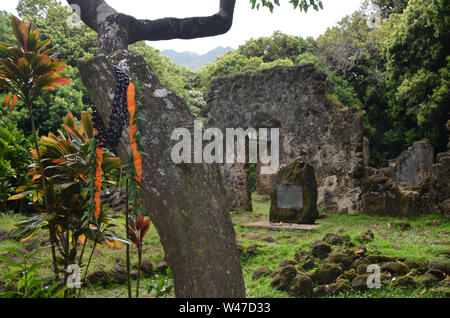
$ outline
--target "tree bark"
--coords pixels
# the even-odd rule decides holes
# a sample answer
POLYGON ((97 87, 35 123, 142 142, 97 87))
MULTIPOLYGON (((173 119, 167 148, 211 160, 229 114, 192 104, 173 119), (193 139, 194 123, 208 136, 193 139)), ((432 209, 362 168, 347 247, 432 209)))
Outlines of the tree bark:
POLYGON ((98 44, 99 54, 108 55, 120 49, 127 49, 128 45, 143 40, 154 41, 176 39, 190 39, 220 35, 228 32, 232 25, 235 5, 235 0, 220 0, 220 5, 219 10, 216 14, 206 17, 194 17, 181 19, 175 18, 164 18, 156 20, 140 20, 128 15, 118 12, 111 7, 103 0, 66 0, 73 8, 77 8, 75 11, 80 14, 82 21, 92 29, 98 32, 98 44))
MULTIPOLYGON (((147 213, 159 233, 167 261, 173 273, 176 297, 245 297, 245 289, 236 242, 235 235, 218 166, 205 164, 175 164, 171 158, 171 148, 177 141, 170 140, 173 129, 183 127, 189 129, 193 137, 194 120, 185 102, 174 93, 161 86, 155 75, 141 56, 136 53, 123 50, 114 53, 107 57, 100 56, 80 64, 81 77, 106 125, 110 114, 110 106, 114 94, 116 82, 112 64, 126 70, 141 92, 140 96, 141 112, 145 120, 140 121, 144 151, 147 155, 143 155, 143 178, 142 185, 147 213)), ((118 151, 123 162, 128 162, 131 150, 129 143, 128 131, 124 131, 118 151)))

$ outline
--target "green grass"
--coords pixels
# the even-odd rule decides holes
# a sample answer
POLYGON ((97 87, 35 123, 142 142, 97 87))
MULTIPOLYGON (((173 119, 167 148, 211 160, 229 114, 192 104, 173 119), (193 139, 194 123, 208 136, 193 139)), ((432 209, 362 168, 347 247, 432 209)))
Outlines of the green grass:
MULTIPOLYGON (((274 231, 242 227, 241 225, 258 220, 268 219, 270 201, 254 201, 254 212, 233 213, 232 217, 235 227, 237 242, 244 247, 256 244, 261 246, 254 257, 241 257, 242 266, 248 297, 289 297, 287 293, 276 290, 270 286, 271 278, 265 277, 255 280, 251 279, 253 273, 258 267, 267 266, 274 270, 278 265, 281 259, 293 259, 295 252, 299 250, 308 250, 311 243, 315 240, 322 239, 326 233, 346 233, 353 239, 359 234, 369 229, 373 231, 375 240, 366 245, 369 252, 375 252, 388 255, 426 261, 437 259, 445 259, 449 252, 450 222, 443 217, 435 216, 429 216, 410 219, 401 219, 389 217, 349 216, 330 214, 324 219, 318 221, 322 225, 313 231, 274 231), (395 224, 400 221, 408 221, 411 225, 411 229, 403 231, 398 229, 395 224), (443 223, 438 226, 430 226, 425 224, 430 220, 439 220, 443 223)), ((423 290, 425 288, 409 289, 387 286, 377 290, 372 290, 368 292, 352 292, 338 295, 342 297, 445 297, 443 292, 437 289, 423 290)), ((89 272, 100 269, 108 271, 118 263, 125 266, 125 248, 115 249, 104 247, 96 250, 89 272)), ((164 254, 156 229, 152 226, 145 240, 144 259, 150 260, 154 265, 164 260, 164 254)), ((127 297, 126 285, 116 285, 105 288, 98 286, 89 286, 83 290, 82 297, 127 297)), ((0 221, 0 229, 9 230, 13 228, 14 223, 22 218, 15 216, 1 216, 0 221)), ((142 279, 140 293, 144 297, 153 297, 147 293, 147 285, 152 279, 142 279)), ((17 247, 22 245, 17 242, 8 240, 0 242, 0 246, 17 247)), ((124 236, 123 219, 117 220, 119 234, 124 236)), ((132 265, 137 263, 137 255, 134 248, 131 248, 132 265)), ((36 240, 41 240, 46 237, 46 233, 41 233, 36 240)), ((45 270, 51 273, 51 265, 46 265, 45 270)), ((5 252, 0 247, 0 254, 5 252)), ((42 256, 49 257, 48 252, 42 256)))
MULTIPOLYGON (((270 286, 271 278, 265 277, 253 281, 251 277, 255 269, 266 265, 272 269, 277 267, 281 259, 293 259, 295 252, 299 250, 308 250, 311 243, 316 240, 322 239, 325 234, 331 232, 340 232, 348 235, 352 238, 369 229, 375 234, 375 240, 366 245, 368 252, 375 252, 380 254, 426 261, 437 259, 446 259, 445 253, 450 251, 450 222, 443 217, 435 216, 429 216, 410 219, 402 219, 390 217, 376 217, 363 215, 353 216, 330 214, 323 220, 318 220, 321 226, 313 231, 293 232, 283 231, 277 232, 261 229, 251 229, 239 226, 245 223, 255 221, 255 214, 268 219, 270 207, 270 201, 254 202, 254 212, 247 212, 233 215, 238 243, 245 247, 255 244, 261 245, 260 252, 254 257, 242 260, 242 264, 248 297, 289 297, 287 293, 276 291, 270 286), (411 230, 401 231, 394 225, 401 221, 408 221, 411 225, 411 230), (439 226, 429 226, 425 224, 430 220, 440 220, 443 224, 439 226), (273 238, 274 242, 266 242, 267 237, 273 238)), ((358 292, 344 293, 338 297, 444 297, 443 292, 425 291, 422 287, 415 290, 389 287, 367 292, 358 292)))

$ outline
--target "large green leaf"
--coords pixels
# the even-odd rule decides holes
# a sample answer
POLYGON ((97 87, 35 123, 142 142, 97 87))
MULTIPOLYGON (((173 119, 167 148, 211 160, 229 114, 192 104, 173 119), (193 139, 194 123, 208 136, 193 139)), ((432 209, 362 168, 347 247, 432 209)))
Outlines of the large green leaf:
POLYGON ((85 112, 83 112, 82 115, 81 115, 83 128, 87 135, 89 139, 92 139, 94 136, 94 130, 91 116, 89 113, 85 112))

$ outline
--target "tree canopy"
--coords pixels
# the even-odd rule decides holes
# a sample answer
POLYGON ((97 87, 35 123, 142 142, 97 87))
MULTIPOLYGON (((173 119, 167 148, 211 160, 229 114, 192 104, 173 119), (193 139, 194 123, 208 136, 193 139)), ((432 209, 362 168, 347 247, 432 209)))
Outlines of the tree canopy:
MULTIPOLYGON (((371 149, 371 164, 381 167, 414 142, 426 138, 430 139, 437 152, 444 150, 448 140, 445 124, 448 118, 449 50, 448 1, 404 0, 372 0, 371 3, 380 7, 383 16, 381 27, 372 28, 366 23, 371 13, 363 8, 344 18, 318 38, 307 38, 275 32, 272 36, 250 39, 236 50, 229 52, 204 68, 194 72, 177 65, 143 41, 130 46, 131 50, 139 52, 151 66, 162 83, 184 98, 195 115, 200 116, 206 104, 203 96, 213 78, 280 65, 287 66, 313 63, 326 73, 334 98, 345 107, 356 107, 364 111, 365 125, 365 136, 369 140, 371 149)), ((18 14, 25 19, 35 19, 44 38, 53 38, 52 45, 59 54, 59 58, 67 62, 70 67, 63 74, 71 80, 71 84, 44 93, 36 102, 35 109, 39 131, 44 134, 58 129, 64 115, 70 110, 77 118, 92 103, 78 77, 77 62, 79 58, 89 58, 97 53, 97 33, 85 25, 68 26, 66 19, 72 12, 70 8, 54 0, 19 0, 18 14)), ((12 42, 12 34, 9 28, 9 14, 0 11, 0 41, 12 42)), ((15 110, 12 117, 20 128, 29 136, 30 130, 24 111, 15 110)), ((280 2, 258 0, 251 3, 254 8, 276 10, 280 2)), ((290 1, 290 5, 304 12, 304 3, 315 9, 309 1, 290 1)))

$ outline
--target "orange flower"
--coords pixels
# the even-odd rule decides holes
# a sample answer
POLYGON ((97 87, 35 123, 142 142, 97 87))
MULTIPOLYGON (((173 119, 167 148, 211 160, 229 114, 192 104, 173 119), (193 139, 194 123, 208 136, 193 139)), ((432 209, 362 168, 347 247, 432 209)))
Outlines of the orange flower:
POLYGON ((103 148, 97 146, 96 151, 96 163, 95 184, 95 194, 94 198, 95 206, 94 215, 97 220, 99 218, 101 206, 100 201, 100 196, 102 181, 102 172, 103 152, 103 148))
POLYGON ((137 175, 136 180, 141 183, 142 177, 142 156, 138 150, 138 146, 137 141, 135 135, 137 132, 137 125, 135 115, 136 111, 135 90, 135 85, 130 82, 127 92, 127 98, 128 108, 130 116, 129 122, 130 130, 130 146, 131 146, 136 174, 137 175))
POLYGON ((109 247, 114 248, 115 244, 114 246, 114 243, 109 241, 110 240, 105 239, 105 242, 109 247))
POLYGON ((84 245, 86 241, 86 236, 84 235, 80 235, 79 238, 79 242, 84 245))

